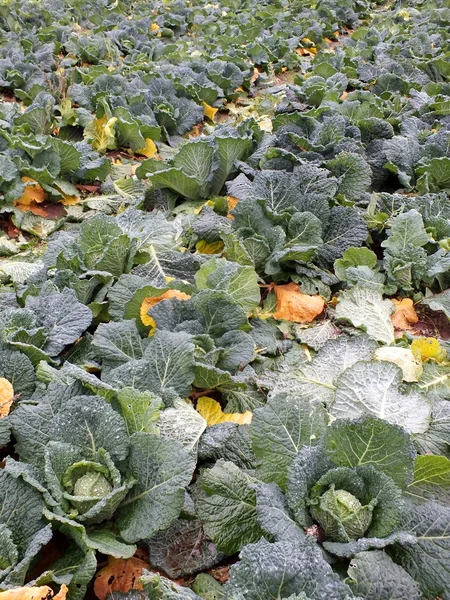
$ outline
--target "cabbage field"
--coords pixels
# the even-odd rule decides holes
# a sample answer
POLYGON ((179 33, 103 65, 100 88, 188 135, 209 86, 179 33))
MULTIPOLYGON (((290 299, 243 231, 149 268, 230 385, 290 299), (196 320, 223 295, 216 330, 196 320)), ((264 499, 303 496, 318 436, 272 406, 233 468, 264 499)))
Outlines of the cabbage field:
POLYGON ((448 0, 371 1, 357 0, 2 0, 0 9, 0 600, 450 600, 450 4, 448 0))

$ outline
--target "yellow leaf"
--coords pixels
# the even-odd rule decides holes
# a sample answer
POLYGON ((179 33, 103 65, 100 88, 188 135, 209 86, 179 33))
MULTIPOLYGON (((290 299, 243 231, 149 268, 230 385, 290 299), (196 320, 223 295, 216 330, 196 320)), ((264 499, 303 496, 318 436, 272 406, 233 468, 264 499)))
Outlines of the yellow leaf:
POLYGON ((431 337, 429 338, 424 337, 413 340, 411 348, 414 355, 421 358, 424 362, 431 360, 438 362, 443 362, 446 358, 446 352, 437 339, 431 337))
POLYGON ((68 589, 66 585, 63 583, 59 591, 55 596, 53 591, 49 586, 31 587, 23 587, 0 592, 0 600, 63 600, 67 597, 68 589))
POLYGON ((14 201, 14 205, 20 210, 24 212, 28 210, 30 206, 34 203, 40 203, 44 202, 45 198, 45 193, 43 189, 39 183, 28 177, 22 177, 22 181, 27 184, 24 192, 22 196, 14 201))
POLYGON ((269 133, 271 133, 273 129, 273 125, 272 120, 270 117, 268 117, 258 121, 258 125, 260 129, 269 133))
POLYGON ((239 199, 235 197, 231 196, 227 196, 228 210, 230 211, 234 209, 239 201, 239 199))
POLYGON ((160 26, 156 23, 152 23, 149 29, 152 33, 154 31, 158 31, 160 30, 160 26))
POLYGON ((418 322, 418 317, 414 307, 413 301, 409 298, 405 298, 400 300, 391 299, 395 306, 395 311, 391 318, 392 323, 396 329, 403 330, 408 330, 412 329, 411 324, 418 322))
POLYGON ((416 356, 411 350, 411 349, 394 346, 382 346, 375 351, 373 359, 378 360, 392 362, 402 369, 403 376, 403 380, 409 382, 418 382, 423 372, 422 362, 420 357, 416 356))
POLYGON ((136 151, 137 154, 143 155, 147 157, 148 158, 153 158, 157 153, 157 149, 155 143, 150 138, 146 138, 145 140, 146 144, 144 148, 137 150, 136 151))
POLYGON ((313 56, 317 54, 317 48, 313 47, 309 48, 297 48, 295 51, 298 55, 303 56, 313 56))
POLYGON ((209 426, 225 422, 232 422, 240 424, 250 424, 252 419, 252 414, 249 410, 244 413, 224 413, 219 403, 215 399, 204 396, 198 399, 196 408, 198 413, 204 418, 209 426))
POLYGON ((147 314, 149 309, 158 303, 164 300, 168 300, 174 298, 181 300, 188 300, 191 296, 184 293, 175 289, 171 289, 173 290, 168 290, 159 296, 145 298, 141 305, 140 310, 140 318, 142 322, 145 326, 149 326, 156 329, 156 324, 153 318, 147 314))
POLYGON ((81 197, 77 196, 65 196, 65 194, 62 200, 61 199, 61 204, 66 205, 64 206, 70 205, 74 205, 81 201, 81 197))
POLYGON ((305 37, 301 39, 301 42, 304 44, 310 44, 314 46, 315 45, 313 41, 306 37, 305 37))
POLYGON ((218 241, 209 243, 204 240, 200 240, 196 245, 196 249, 199 253, 204 254, 219 254, 223 251, 224 245, 223 241, 218 241))
POLYGON ((234 215, 231 214, 231 212, 236 206, 239 201, 239 199, 232 196, 227 196, 228 211, 227 218, 231 220, 234 220, 234 215))
POLYGON ((277 300, 277 309, 273 316, 275 319, 284 320, 300 323, 308 323, 313 321, 318 315, 322 313, 325 307, 325 303, 323 299, 320 295, 310 295, 302 293, 297 284, 292 282, 285 285, 274 285, 274 290, 277 300))
POLYGON ((12 385, 7 379, 2 377, 0 380, 0 419, 8 415, 14 398, 14 390, 12 385))
POLYGON ((99 118, 94 118, 85 129, 85 136, 91 140, 92 147, 99 152, 104 153, 106 150, 115 148, 115 134, 114 129, 117 118, 113 117, 108 120, 106 116, 99 118))
POLYGON ((215 108, 211 106, 204 101, 203 100, 202 104, 204 108, 204 113, 207 118, 214 122, 214 118, 217 112, 218 112, 218 108, 215 108))

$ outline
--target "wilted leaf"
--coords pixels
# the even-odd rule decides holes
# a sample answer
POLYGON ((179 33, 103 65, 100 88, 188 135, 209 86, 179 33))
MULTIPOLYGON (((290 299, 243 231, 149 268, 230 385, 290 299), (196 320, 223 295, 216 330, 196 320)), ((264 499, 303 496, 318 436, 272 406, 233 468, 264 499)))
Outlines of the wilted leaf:
POLYGON ((159 296, 145 298, 141 305, 140 312, 140 317, 142 322, 145 326, 149 326, 155 328, 156 326, 154 319, 147 314, 150 308, 160 302, 164 300, 169 300, 173 298, 176 298, 180 300, 187 300, 192 297, 178 290, 174 289, 175 290, 168 290, 159 296))
POLYGON ((153 158, 157 153, 157 148, 155 144, 152 139, 146 137, 145 141, 146 143, 144 148, 136 150, 136 153, 142 155, 146 156, 148 158, 153 158))
POLYGON ((395 306, 395 313, 391 315, 391 319, 392 323, 396 329, 403 330, 408 330, 412 329, 411 324, 418 322, 418 317, 414 307, 413 301, 409 298, 405 298, 400 300, 391 299, 395 306))
POLYGON ((101 153, 105 152, 109 149, 113 149, 116 147, 115 136, 115 132, 114 130, 117 118, 113 117, 108 120, 106 116, 99 118, 94 118, 85 129, 85 136, 91 140, 91 144, 94 149, 101 153))
POLYGON ((217 112, 218 112, 218 108, 215 108, 211 106, 204 101, 203 100, 202 105, 204 108, 204 113, 207 118, 214 122, 214 118, 217 112))
POLYGON ((39 183, 28 177, 23 177, 22 181, 27 184, 24 192, 21 197, 14 201, 14 205, 20 210, 24 212, 29 210, 37 204, 44 202, 45 198, 45 193, 43 189, 39 183))
POLYGON ((55 594, 49 586, 31 587, 23 587, 5 591, 0 593, 0 600, 63 600, 67 597, 68 589, 66 585, 62 584, 60 591, 55 594))
POLYGON ((225 422, 232 422, 240 424, 250 424, 252 419, 252 414, 249 410, 244 413, 224 413, 219 403, 215 399, 204 396, 198 400, 196 409, 199 413, 206 421, 209 427, 210 426, 225 422))
POLYGON ((317 295, 311 296, 302 292, 297 284, 291 283, 284 285, 274 285, 274 290, 277 300, 277 309, 273 316, 277 320, 285 320, 300 323, 308 323, 313 321, 318 315, 322 313, 325 307, 325 302, 321 296, 317 295))
POLYGON ((237 205, 239 201, 239 199, 235 197, 228 195, 227 194, 228 213, 227 217, 233 220, 235 218, 234 217, 231 213, 231 212, 237 205))
POLYGON ((82 197, 73 195, 71 196, 63 196, 65 197, 61 200, 61 204, 65 205, 63 206, 74 205, 81 201, 81 198, 82 197))
POLYGON ((12 385, 6 378, 0 377, 0 419, 8 415, 13 401, 14 395, 14 390, 12 385))
POLYGON ((132 589, 143 590, 142 586, 138 581, 142 574, 144 569, 149 569, 149 563, 135 557, 128 559, 117 559, 109 556, 108 561, 108 565, 98 572, 94 584, 94 590, 95 594, 99 600, 105 600, 113 592, 127 592, 132 589))
POLYGON ((196 243, 196 249, 199 253, 204 254, 220 254, 224 248, 224 244, 221 240, 214 242, 209 243, 204 240, 200 240, 200 241, 196 243))
POLYGON ((414 340, 411 345, 411 349, 415 356, 419 356, 424 362, 430 360, 430 359, 437 362, 442 362, 446 357, 446 353, 444 348, 442 347, 437 339, 431 337, 429 338, 422 337, 414 340))
POLYGON ((403 373, 403 380, 409 382, 416 382, 420 379, 423 369, 420 357, 417 358, 411 350, 406 348, 384 346, 375 350, 374 358, 377 360, 392 362, 401 368, 403 373))

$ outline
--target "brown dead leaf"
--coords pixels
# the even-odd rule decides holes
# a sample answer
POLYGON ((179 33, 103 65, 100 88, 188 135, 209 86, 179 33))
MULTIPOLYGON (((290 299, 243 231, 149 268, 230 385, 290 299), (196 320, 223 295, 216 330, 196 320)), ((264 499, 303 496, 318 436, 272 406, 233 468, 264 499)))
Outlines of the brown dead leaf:
POLYGON ((412 330, 412 324, 418 323, 418 317, 414 307, 413 301, 409 298, 405 298, 400 300, 392 299, 395 306, 395 312, 390 317, 395 329, 404 330, 412 330))
POLYGON ((150 565, 146 562, 138 558, 134 557, 127 559, 117 559, 110 556, 108 559, 108 565, 99 571, 96 576, 94 584, 94 592, 99 600, 106 600, 107 596, 113 592, 127 592, 133 589, 140 590, 144 589, 138 580, 142 575, 144 569, 149 569, 150 565))
POLYGON ((82 192, 93 193, 99 192, 100 188, 100 184, 75 184, 75 187, 82 192))
POLYGON ((229 572, 230 568, 230 566, 224 566, 222 567, 217 567, 212 569, 208 571, 209 574, 220 583, 223 584, 227 582, 230 576, 229 572))
POLYGON ((14 390, 12 385, 7 379, 2 377, 0 380, 0 419, 8 415, 12 404, 14 399, 14 390))
POLYGON ((68 592, 68 587, 63 583, 60 589, 54 596, 53 590, 49 586, 31 587, 23 587, 5 591, 0 593, 0 600, 65 600, 68 592))
POLYGON ((311 323, 318 315, 322 313, 325 307, 325 302, 320 295, 308 295, 300 291, 299 285, 292 282, 285 285, 274 285, 273 287, 277 300, 277 309, 273 316, 275 319, 284 320, 300 323, 311 323))

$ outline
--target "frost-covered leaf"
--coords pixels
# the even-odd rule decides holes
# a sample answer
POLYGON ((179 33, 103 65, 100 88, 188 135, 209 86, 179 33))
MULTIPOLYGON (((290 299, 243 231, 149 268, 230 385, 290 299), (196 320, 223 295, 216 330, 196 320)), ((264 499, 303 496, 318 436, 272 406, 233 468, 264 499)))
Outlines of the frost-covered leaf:
POLYGON ((441 454, 450 457, 450 403, 446 400, 441 400, 434 403, 429 428, 425 433, 414 436, 414 442, 421 453, 441 454))
POLYGON ((423 299, 423 303, 428 305, 432 310, 436 311, 440 311, 444 312, 448 319, 450 319, 450 290, 446 290, 439 294, 423 299))
POLYGON ((129 361, 107 373, 104 379, 107 383, 120 387, 133 387, 140 391, 150 391, 159 395, 170 389, 174 390, 181 396, 188 395, 194 376, 194 347, 191 341, 191 336, 185 333, 173 333, 165 331, 157 331, 146 348, 143 359, 129 361))
POLYGON ((423 372, 423 368, 421 360, 414 355, 411 349, 405 348, 384 346, 377 349, 374 355, 374 359, 390 362, 401 368, 403 375, 403 380, 407 382, 417 382, 420 378, 423 372))
POLYGON ((429 241, 429 237, 425 230, 422 217, 416 210, 410 210, 394 218, 390 231, 390 235, 381 245, 396 254, 404 252, 408 245, 416 247, 422 247, 429 241))
POLYGON ((399 388, 402 382, 403 374, 401 369, 395 364, 385 361, 359 361, 349 368, 338 378, 335 400, 331 408, 331 414, 337 418, 356 418, 365 414, 372 414, 395 425, 401 426, 412 433, 423 433, 428 428, 431 414, 431 405, 425 396, 413 388, 409 389, 407 393, 403 393, 399 388))
POLYGON ((300 390, 313 400, 319 400, 328 406, 334 399, 337 377, 352 365, 358 361, 371 359, 377 346, 375 342, 365 335, 350 337, 341 334, 337 339, 328 341, 320 350, 310 363, 300 368, 299 385, 300 390))
POLYGON ((394 304, 389 300, 383 298, 381 293, 363 287, 357 286, 349 290, 345 291, 341 293, 339 302, 336 309, 336 319, 348 321, 353 325, 366 331, 368 335, 378 341, 390 344, 394 341, 394 329, 390 317, 394 310, 394 304))
MULTIPOLYGON (((372 550, 381 550, 398 543, 415 543, 415 537, 406 531, 397 531, 385 537, 362 537, 355 541, 345 542, 339 542, 325 541, 323 545, 326 550, 332 554, 341 558, 351 558, 360 553, 372 550)), ((396 498, 392 500, 398 503, 400 499, 396 498)))
POLYGON ((52 356, 56 356, 68 345, 74 343, 89 326, 92 320, 92 314, 89 308, 78 302, 75 292, 69 289, 65 289, 61 292, 54 290, 43 291, 39 296, 28 296, 26 300, 26 308, 33 311, 37 318, 36 326, 45 328, 47 338, 44 350, 52 356))
POLYGON ((199 459, 205 461, 215 461, 221 458, 228 461, 232 462, 239 467, 248 469, 254 467, 255 459, 252 449, 249 435, 248 426, 241 426, 235 423, 225 422, 207 428, 201 438, 198 450, 199 459))
POLYGON ((143 356, 142 341, 135 324, 134 320, 125 320, 118 323, 113 322, 100 324, 97 329, 92 340, 92 345, 94 346, 99 357, 119 363, 126 362, 131 359, 139 359, 143 356))
POLYGON ((320 350, 330 339, 336 339, 339 335, 339 330, 330 320, 325 320, 310 327, 306 328, 295 327, 294 329, 295 335, 297 340, 304 344, 306 344, 316 351, 320 350))
POLYGON ((188 451, 195 450, 202 435, 207 426, 207 422, 191 405, 181 400, 175 403, 174 407, 167 409, 161 413, 158 423, 158 426, 162 437, 168 440, 174 440, 182 445, 188 451))

